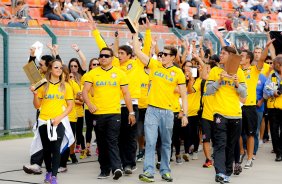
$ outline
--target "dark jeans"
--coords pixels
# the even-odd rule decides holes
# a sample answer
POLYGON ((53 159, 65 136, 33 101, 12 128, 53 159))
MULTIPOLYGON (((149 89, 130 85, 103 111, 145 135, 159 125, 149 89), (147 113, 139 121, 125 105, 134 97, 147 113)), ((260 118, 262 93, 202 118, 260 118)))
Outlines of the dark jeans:
POLYGON ((198 151, 199 143, 199 117, 197 116, 192 116, 188 117, 189 124, 185 127, 184 128, 184 139, 185 153, 188 153, 191 145, 194 145, 194 152, 196 152, 198 151))
POLYGON ((214 117, 214 124, 215 122, 214 131, 214 164, 215 170, 217 174, 220 173, 230 176, 233 172, 234 151, 235 145, 238 141, 241 133, 241 119, 228 119, 219 114, 215 114, 214 117))
POLYGON ((180 113, 174 113, 174 120, 173 133, 172 137, 173 145, 175 148, 175 155, 179 155, 180 153, 181 138, 182 128, 181 123, 182 125, 181 119, 178 118, 178 114, 180 113))
POLYGON ((92 138, 92 132, 94 127, 93 122, 94 120, 92 112, 91 114, 89 110, 85 110, 85 114, 86 128, 86 136, 85 134, 86 139, 86 143, 90 143, 92 138))
POLYGON ((263 6, 261 5, 255 5, 257 6, 253 6, 253 7, 249 9, 256 11, 257 9, 260 13, 264 13, 264 11, 265 11, 263 6))
POLYGON ((273 149, 277 156, 278 155, 282 155, 282 132, 281 134, 282 128, 282 110, 278 109, 272 109, 270 110, 269 111, 269 118, 270 124, 271 136, 273 145, 273 149))
MULTIPOLYGON (((121 111, 121 124, 119 140, 119 148, 122 165, 123 167, 130 166, 136 166, 136 159, 137 141, 137 124, 136 124, 132 126, 128 123, 128 117, 129 113, 127 108, 122 106, 121 111)), ((135 113, 136 120, 138 120, 138 105, 133 105, 133 109, 135 113)))
MULTIPOLYGON (((70 149, 68 146, 66 149, 61 155, 60 167, 67 167, 67 162, 70 155, 70 149)), ((74 137, 75 137, 76 126, 76 122, 70 122, 71 127, 74 137)))
POLYGON ((84 150, 85 148, 85 141, 83 133, 83 129, 84 119, 83 117, 79 117, 77 118, 76 133, 76 142, 77 140, 76 144, 79 145, 81 145, 81 149, 84 150))
POLYGON ((57 15, 52 13, 47 13, 49 14, 45 14, 44 17, 48 18, 50 20, 55 20, 62 21, 61 17, 57 15))
POLYGON ((112 168, 113 173, 116 169, 121 169, 121 162, 119 152, 118 142, 118 138, 120 133, 121 119, 121 115, 119 114, 105 114, 103 115, 93 115, 96 120, 95 131, 96 135, 97 145, 99 149, 99 155, 98 159, 100 166, 101 171, 105 173, 109 173, 112 168))
POLYGON ((60 153, 60 149, 63 138, 65 133, 65 129, 62 123, 60 123, 57 127, 57 135, 58 139, 55 141, 50 141, 48 137, 47 130, 47 125, 42 125, 39 127, 39 131, 42 143, 43 149, 44 160, 47 172, 52 172, 52 176, 56 176, 57 174, 60 163, 61 156, 60 153))

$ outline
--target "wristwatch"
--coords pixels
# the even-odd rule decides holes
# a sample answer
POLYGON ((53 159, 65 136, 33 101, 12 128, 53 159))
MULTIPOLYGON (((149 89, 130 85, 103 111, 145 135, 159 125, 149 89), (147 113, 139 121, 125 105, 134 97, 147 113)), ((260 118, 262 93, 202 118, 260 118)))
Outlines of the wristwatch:
POLYGON ((183 117, 187 117, 187 114, 183 114, 183 117))
POLYGON ((131 115, 135 116, 135 112, 133 111, 134 112, 129 112, 129 115, 131 115))
POLYGON ((279 97, 281 94, 281 93, 278 89, 277 93, 279 97))

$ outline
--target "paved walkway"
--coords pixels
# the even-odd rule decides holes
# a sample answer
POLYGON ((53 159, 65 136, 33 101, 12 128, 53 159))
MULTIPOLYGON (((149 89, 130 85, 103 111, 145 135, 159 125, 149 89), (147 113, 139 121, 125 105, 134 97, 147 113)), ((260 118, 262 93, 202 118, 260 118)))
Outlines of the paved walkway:
MULTIPOLYGON (((29 148, 32 138, 28 138, 26 139, 22 139, 7 141, 1 141, 0 144, 1 151, 0 164, 0 184, 26 183, 30 184, 33 183, 37 184, 42 183, 44 175, 31 175, 25 174, 22 170, 22 165, 29 162, 29 148)), ((232 184, 282 184, 282 162, 278 163, 274 161, 275 155, 270 153, 271 149, 271 143, 266 143, 260 149, 252 169, 246 170, 244 168, 240 176, 232 176, 231 180, 232 184)), ((68 165, 68 172, 63 174, 58 174, 59 184, 91 184, 95 183, 102 184, 118 183, 123 184, 142 184, 138 179, 138 174, 142 173, 143 164, 138 162, 138 170, 131 176, 123 176, 119 181, 114 181, 110 178, 103 180, 95 179, 99 173, 99 166, 96 155, 81 161, 78 165, 68 165)), ((199 160, 194 160, 177 166, 174 161, 171 165, 172 171, 172 175, 174 179, 173 183, 182 184, 186 183, 193 184, 210 184, 214 183, 214 169, 212 168, 206 169, 201 167, 204 160, 202 152, 199 152, 199 160)), ((161 179, 160 175, 156 173, 155 177, 156 183, 165 183, 161 179)), ((93 151, 94 153, 94 147, 92 147, 93 151)))

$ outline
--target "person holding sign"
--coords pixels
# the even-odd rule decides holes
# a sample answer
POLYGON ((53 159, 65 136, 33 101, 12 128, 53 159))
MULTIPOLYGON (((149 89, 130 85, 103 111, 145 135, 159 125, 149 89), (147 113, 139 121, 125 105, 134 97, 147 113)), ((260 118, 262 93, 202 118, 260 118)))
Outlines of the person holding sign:
POLYGON ((233 47, 226 46, 222 48, 220 56, 220 61, 221 67, 214 67, 210 72, 207 83, 206 90, 206 94, 209 95, 214 94, 214 108, 213 112, 214 116, 214 164, 216 173, 215 180, 221 183, 228 182, 233 171, 234 151, 235 144, 238 140, 240 136, 241 132, 241 127, 242 111, 240 105, 240 100, 246 98, 247 92, 244 73, 243 73, 242 69, 238 69, 240 60, 236 56, 236 51, 233 47), (239 63, 235 65, 231 63, 239 63), (228 64, 228 67, 224 66, 228 64), (238 71, 234 73, 234 71, 238 71))

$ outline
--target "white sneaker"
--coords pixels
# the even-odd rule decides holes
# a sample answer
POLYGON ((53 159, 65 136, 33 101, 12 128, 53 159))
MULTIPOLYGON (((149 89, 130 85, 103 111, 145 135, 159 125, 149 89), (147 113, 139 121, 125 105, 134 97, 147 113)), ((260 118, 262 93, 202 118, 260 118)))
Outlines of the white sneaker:
POLYGON ((67 168, 65 167, 61 167, 58 169, 58 173, 62 173, 67 172, 67 168))
POLYGON ((198 153, 197 152, 193 152, 192 159, 193 160, 198 160, 198 153))
POLYGON ((200 144, 198 148, 198 152, 204 151, 203 150, 203 146, 200 144))
POLYGON ((244 169, 248 169, 252 167, 253 165, 252 158, 251 160, 247 160, 246 164, 245 165, 244 169))
POLYGON ((36 164, 31 164, 33 165, 28 164, 23 166, 23 170, 28 174, 42 174, 42 171, 40 166, 36 164))
POLYGON ((263 145, 263 140, 259 140, 259 147, 260 149, 263 145))

